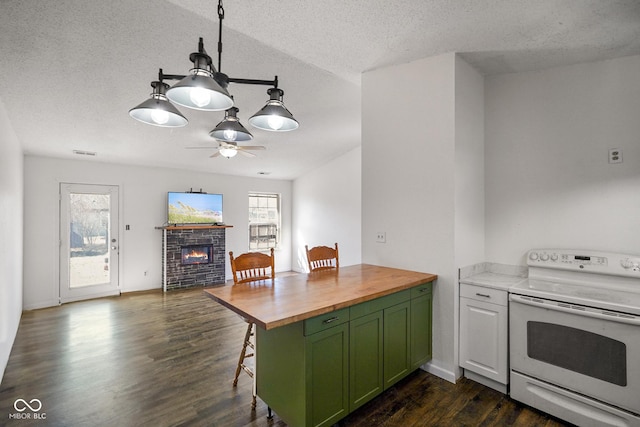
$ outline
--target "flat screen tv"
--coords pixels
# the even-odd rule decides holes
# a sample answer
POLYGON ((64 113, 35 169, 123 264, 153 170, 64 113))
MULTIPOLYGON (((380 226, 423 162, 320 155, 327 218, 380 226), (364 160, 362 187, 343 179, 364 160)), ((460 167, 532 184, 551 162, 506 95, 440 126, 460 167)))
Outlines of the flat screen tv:
POLYGON ((222 223, 222 217, 223 195, 219 194, 193 193, 175 192, 168 192, 167 200, 168 210, 168 224, 209 224, 222 223))

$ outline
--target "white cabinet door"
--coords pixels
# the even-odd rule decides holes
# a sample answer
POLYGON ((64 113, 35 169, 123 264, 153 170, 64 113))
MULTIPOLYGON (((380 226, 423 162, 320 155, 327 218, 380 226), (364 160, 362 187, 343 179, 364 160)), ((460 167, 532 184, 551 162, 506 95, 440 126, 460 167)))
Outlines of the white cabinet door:
POLYGON ((508 307, 461 297, 460 316, 460 366, 503 384, 507 383, 508 374, 507 357, 508 352, 507 345, 507 333, 508 307))

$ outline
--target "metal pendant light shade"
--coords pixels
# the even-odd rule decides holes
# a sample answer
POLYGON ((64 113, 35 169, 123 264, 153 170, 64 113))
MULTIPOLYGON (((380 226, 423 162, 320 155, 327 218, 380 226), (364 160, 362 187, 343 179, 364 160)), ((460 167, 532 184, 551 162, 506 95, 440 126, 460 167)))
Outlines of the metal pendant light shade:
POLYGON ((129 115, 133 118, 147 124, 163 127, 181 127, 186 125, 188 121, 167 99, 165 95, 168 85, 159 81, 155 81, 150 84, 154 89, 150 98, 129 111, 129 115))
POLYGON ((190 59, 193 63, 194 67, 191 71, 192 74, 183 78, 176 84, 167 90, 167 96, 172 102, 189 108, 206 111, 220 111, 225 110, 233 106, 233 100, 226 89, 213 78, 215 71, 212 67, 211 57, 204 52, 203 42, 200 38, 199 47, 199 52, 195 52, 190 55, 190 59))
POLYGON ((270 131, 290 131, 298 128, 299 124, 290 112, 284 105, 282 101, 284 92, 280 89, 276 88, 272 88, 268 90, 270 98, 266 105, 248 120, 251 125, 257 128, 270 131))
POLYGON ((225 111, 225 118, 208 134, 212 137, 218 140, 229 142, 240 142, 252 140, 253 138, 252 134, 240 123, 238 117, 237 119, 238 108, 232 107, 225 111))
POLYGON ((220 111, 225 110, 233 106, 233 101, 226 89, 223 88, 212 78, 208 72, 196 71, 197 73, 186 77, 167 90, 167 97, 173 102, 179 105, 198 110, 209 111, 220 111))

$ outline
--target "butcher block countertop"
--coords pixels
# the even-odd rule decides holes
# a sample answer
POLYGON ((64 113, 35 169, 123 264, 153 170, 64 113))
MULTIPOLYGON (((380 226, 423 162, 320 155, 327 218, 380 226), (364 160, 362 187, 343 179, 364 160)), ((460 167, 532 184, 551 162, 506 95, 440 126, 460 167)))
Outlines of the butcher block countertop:
POLYGON ((280 277, 276 276, 274 283, 267 281, 236 285, 230 284, 220 287, 208 288, 204 290, 205 295, 225 306, 250 321, 267 330, 303 320, 387 295, 425 283, 431 282, 437 279, 438 275, 365 264, 340 267, 338 271, 326 271, 280 277))

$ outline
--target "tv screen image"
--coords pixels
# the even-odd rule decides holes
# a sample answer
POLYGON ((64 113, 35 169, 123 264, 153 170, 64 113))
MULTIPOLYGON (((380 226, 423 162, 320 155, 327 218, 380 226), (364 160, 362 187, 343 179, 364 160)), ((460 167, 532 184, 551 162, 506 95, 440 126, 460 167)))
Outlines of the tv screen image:
POLYGON ((169 192, 167 197, 168 207, 168 224, 207 224, 222 223, 222 204, 223 198, 222 194, 189 193, 169 192))

